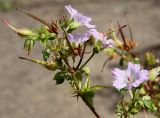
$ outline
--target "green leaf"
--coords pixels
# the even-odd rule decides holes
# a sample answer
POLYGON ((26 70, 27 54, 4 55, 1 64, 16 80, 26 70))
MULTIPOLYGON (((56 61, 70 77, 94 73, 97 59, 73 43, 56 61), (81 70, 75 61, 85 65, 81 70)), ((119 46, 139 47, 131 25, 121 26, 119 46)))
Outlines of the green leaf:
POLYGON ((144 102, 141 100, 139 100, 138 102, 143 108, 144 106, 144 102))
POLYGON ((135 114, 139 112, 139 110, 135 108, 131 109, 130 113, 133 114, 135 114))
POLYGON ((44 60, 47 61, 50 55, 50 49, 46 49, 42 51, 43 57, 44 60))
POLYGON ((82 76, 83 72, 81 71, 77 71, 75 77, 76 75, 76 79, 80 81, 83 79, 82 76))
POLYGON ((143 96, 142 99, 144 103, 145 106, 149 109, 154 111, 158 109, 157 108, 154 104, 153 101, 152 101, 150 96, 143 96))
POLYGON ((53 80, 56 80, 56 84, 62 84, 64 82, 65 78, 65 73, 63 72, 57 72, 54 77, 53 80))
POLYGON ((122 57, 119 62, 119 65, 122 66, 124 65, 124 58, 122 57))
POLYGON ((37 31, 39 36, 39 40, 42 45, 47 45, 49 39, 50 40, 54 40, 55 39, 57 35, 54 33, 50 33, 46 27, 42 27, 37 31))
POLYGON ((151 97, 147 95, 145 96, 144 97, 143 95, 142 100, 145 101, 151 100, 151 97))
POLYGON ((86 91, 82 93, 82 97, 83 95, 82 99, 88 102, 90 106, 94 107, 93 106, 93 104, 94 92, 92 91, 86 91))

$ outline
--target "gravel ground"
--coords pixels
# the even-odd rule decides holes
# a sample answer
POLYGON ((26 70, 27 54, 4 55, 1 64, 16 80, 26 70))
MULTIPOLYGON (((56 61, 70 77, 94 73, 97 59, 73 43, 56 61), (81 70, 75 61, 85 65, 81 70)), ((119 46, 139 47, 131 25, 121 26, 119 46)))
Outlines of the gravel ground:
MULTIPOLYGON (((54 81, 52 81, 53 73, 49 72, 43 68, 38 65, 23 61, 18 59, 18 56, 26 56, 24 51, 22 49, 23 42, 18 36, 13 33, 10 29, 0 22, 0 53, 1 57, 0 58, 0 118, 93 118, 94 116, 80 99, 77 104, 76 98, 71 97, 70 93, 71 89, 68 90, 68 84, 56 86, 54 81)), ((147 49, 152 50, 159 56, 160 42, 159 40, 160 36, 160 0, 91 0, 70 0, 71 4, 82 13, 92 17, 94 22, 99 30, 105 30, 111 21, 119 21, 123 24, 125 24, 126 20, 123 14, 127 12, 131 25, 133 29, 134 38, 142 45, 137 48, 137 52, 143 52, 147 49)), ((32 1, 19 1, 18 7, 33 13, 47 20, 56 19, 66 12, 65 11, 63 6, 68 3, 63 0, 44 0, 36 0, 32 1)), ((114 112, 115 104, 118 99, 118 96, 108 90, 104 90, 97 93, 95 99, 95 105, 97 110, 102 117, 103 118, 115 118, 114 112)), ((91 63, 87 64, 92 68, 93 83, 106 84, 112 81, 111 73, 110 72, 117 62, 113 62, 107 65, 103 73, 100 72, 101 67, 106 58, 102 53, 100 56, 95 56, 91 63)), ((14 10, 8 12, 4 12, 0 11, 0 17, 9 19, 10 23, 18 27, 23 27, 34 28, 41 25, 41 24, 22 14, 14 10)), ((40 53, 38 49, 34 49, 32 56, 39 57, 39 53, 40 53)), ((138 118, 143 118, 143 114, 139 114, 138 118)), ((153 118, 150 114, 148 118, 153 118)))

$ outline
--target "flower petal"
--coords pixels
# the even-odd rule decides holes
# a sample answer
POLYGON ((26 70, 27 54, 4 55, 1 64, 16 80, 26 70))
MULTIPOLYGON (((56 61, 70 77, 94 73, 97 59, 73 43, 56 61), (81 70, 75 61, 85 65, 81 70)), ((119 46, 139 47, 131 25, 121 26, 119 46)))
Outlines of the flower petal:
POLYGON ((121 89, 126 87, 127 85, 127 84, 121 81, 116 80, 114 81, 113 82, 113 86, 118 89, 121 89))
POLYGON ((65 6, 65 7, 71 16, 72 19, 77 13, 78 13, 76 9, 72 8, 71 5, 67 5, 69 6, 65 6))

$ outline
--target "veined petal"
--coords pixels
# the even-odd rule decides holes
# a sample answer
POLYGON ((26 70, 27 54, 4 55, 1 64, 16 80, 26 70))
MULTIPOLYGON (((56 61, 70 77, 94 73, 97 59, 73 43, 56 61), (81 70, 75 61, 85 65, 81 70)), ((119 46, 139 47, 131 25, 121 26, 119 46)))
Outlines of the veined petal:
POLYGON ((75 9, 70 6, 72 5, 67 5, 69 6, 65 6, 65 7, 69 13, 71 18, 75 18, 73 19, 78 22, 82 25, 86 26, 88 28, 95 28, 95 25, 90 24, 90 23, 92 19, 89 17, 85 16, 80 13, 75 9))
POLYGON ((131 84, 133 87, 138 87, 142 82, 143 84, 143 81, 137 80, 131 84))
POLYGON ((117 77, 120 76, 125 76, 125 71, 117 68, 115 68, 112 72, 113 75, 117 77))
POLYGON ((71 5, 67 5, 69 6, 65 6, 65 7, 71 16, 72 18, 78 13, 76 9, 72 8, 71 5))
POLYGON ((78 44, 82 43, 88 40, 90 36, 90 33, 88 32, 84 33, 78 33, 72 34, 68 34, 67 38, 68 36, 68 39, 72 42, 76 42, 74 43, 78 44))
POLYGON ((96 29, 92 29, 88 32, 90 32, 96 40, 100 39, 100 37, 99 33, 96 29))
POLYGON ((126 84, 127 84, 127 89, 129 89, 129 90, 133 88, 131 87, 137 87, 142 83, 148 80, 148 70, 145 70, 141 69, 140 64, 134 64, 130 62, 128 64, 128 68, 126 70, 122 70, 115 68, 112 72, 113 75, 115 79, 114 85, 113 86, 117 88, 119 87, 119 84, 117 83, 126 84), (115 86, 117 85, 118 87, 115 86))
POLYGON ((115 80, 114 82, 113 80, 113 85, 115 88, 120 89, 124 88, 128 85, 126 83, 121 81, 115 80))

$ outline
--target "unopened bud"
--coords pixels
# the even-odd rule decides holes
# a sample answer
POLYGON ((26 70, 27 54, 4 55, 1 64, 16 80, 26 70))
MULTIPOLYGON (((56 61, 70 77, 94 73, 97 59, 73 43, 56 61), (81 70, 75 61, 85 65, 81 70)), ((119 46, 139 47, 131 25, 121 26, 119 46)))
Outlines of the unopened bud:
POLYGON ((58 67, 58 63, 57 63, 53 61, 46 62, 38 60, 39 59, 30 59, 22 57, 18 57, 21 59, 27 60, 41 65, 48 69, 49 70, 53 71, 57 69, 58 67))
POLYGON ((99 53, 100 49, 100 47, 99 46, 95 46, 93 49, 94 54, 95 53, 99 53))
POLYGON ((47 62, 41 61, 36 59, 32 59, 32 63, 33 62, 40 64, 49 70, 52 70, 53 71, 57 69, 58 65, 57 63, 53 61, 47 62))
POLYGON ((114 49, 116 48, 105 48, 104 51, 107 56, 115 57, 117 54, 116 50, 114 49))
POLYGON ((110 34, 112 38, 114 41, 116 47, 123 48, 123 43, 117 38, 116 33, 115 31, 117 31, 113 28, 111 28, 111 33, 110 34))
POLYGON ((75 21, 73 22, 68 26, 70 28, 68 29, 72 31, 78 28, 81 24, 78 22, 75 21))
POLYGON ((9 24, 6 19, 2 19, 3 22, 14 31, 20 36, 22 37, 31 36, 34 34, 32 30, 26 28, 22 28, 18 29, 9 24))
POLYGON ((156 80, 157 77, 160 73, 160 67, 156 67, 158 68, 155 68, 151 70, 150 69, 149 76, 149 80, 153 81, 156 80))

